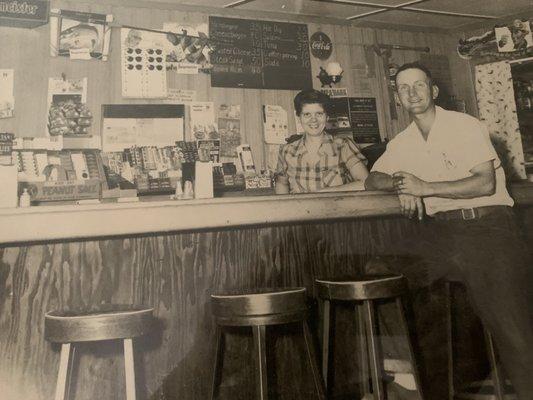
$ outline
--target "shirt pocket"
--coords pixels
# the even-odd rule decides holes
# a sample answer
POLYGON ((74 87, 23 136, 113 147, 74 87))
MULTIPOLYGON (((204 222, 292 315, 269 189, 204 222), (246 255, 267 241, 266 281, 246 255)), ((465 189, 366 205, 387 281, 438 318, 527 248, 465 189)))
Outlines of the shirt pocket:
POLYGON ((321 172, 321 179, 324 187, 330 187, 342 185, 344 183, 343 180, 341 168, 337 165, 332 167, 323 168, 321 172))

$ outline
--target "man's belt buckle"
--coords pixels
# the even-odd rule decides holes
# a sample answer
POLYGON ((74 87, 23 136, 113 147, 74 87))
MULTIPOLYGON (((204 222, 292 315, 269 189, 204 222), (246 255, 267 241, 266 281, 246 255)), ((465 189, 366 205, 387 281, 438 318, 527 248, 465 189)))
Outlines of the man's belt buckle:
POLYGON ((476 218, 476 214, 474 209, 473 208, 469 208, 467 209, 461 209, 461 213, 463 220, 472 220, 476 218))

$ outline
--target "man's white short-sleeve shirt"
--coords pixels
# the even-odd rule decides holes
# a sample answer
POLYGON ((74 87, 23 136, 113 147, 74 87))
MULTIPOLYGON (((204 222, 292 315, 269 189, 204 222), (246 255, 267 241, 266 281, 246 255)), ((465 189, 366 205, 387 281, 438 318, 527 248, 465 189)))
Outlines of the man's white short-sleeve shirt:
POLYGON ((455 181, 472 176, 471 169, 485 162, 493 160, 496 176, 496 190, 493 195, 467 199, 452 199, 437 197, 425 197, 424 201, 427 214, 432 215, 438 212, 452 210, 493 205, 504 205, 513 206, 513 201, 507 191, 505 184, 505 175, 500 160, 491 143, 487 128, 477 119, 466 114, 445 110, 437 106, 435 120, 426 142, 414 122, 388 143, 386 150, 373 166, 372 171, 382 172, 390 175, 399 171, 410 173, 428 182, 455 181))

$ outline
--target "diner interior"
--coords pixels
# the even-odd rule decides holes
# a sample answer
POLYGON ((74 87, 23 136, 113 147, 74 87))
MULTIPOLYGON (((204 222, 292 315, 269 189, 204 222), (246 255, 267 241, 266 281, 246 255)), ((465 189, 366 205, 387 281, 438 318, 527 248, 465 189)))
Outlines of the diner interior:
POLYGON ((400 240, 419 234, 425 225, 403 217, 396 192, 365 190, 364 179, 356 190, 277 194, 275 184, 280 148, 304 135, 293 99, 304 88, 327 93, 333 103, 326 128, 331 135, 355 142, 370 169, 392 139, 412 122, 397 94, 395 75, 401 64, 419 62, 431 69, 433 82, 439 87, 438 106, 478 118, 487 126, 493 146, 501 160, 520 233, 529 253, 533 248, 533 13, 532 0, 24 0, 0 1, 0 398, 7 400, 118 399, 139 400, 261 399, 518 400, 490 334, 476 314, 464 286, 442 280, 415 292, 403 276, 375 278, 381 265, 411 266, 418 262, 400 240), (522 44, 513 43, 517 31, 525 33, 522 44))

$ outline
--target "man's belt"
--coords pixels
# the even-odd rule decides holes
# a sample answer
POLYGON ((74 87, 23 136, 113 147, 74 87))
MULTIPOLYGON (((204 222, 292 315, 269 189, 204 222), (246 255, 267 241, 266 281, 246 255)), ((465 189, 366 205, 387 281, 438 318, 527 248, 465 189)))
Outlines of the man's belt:
POLYGON ((499 210, 503 210, 509 207, 508 206, 498 205, 492 206, 487 206, 471 208, 454 210, 446 211, 439 212, 433 215, 433 218, 437 220, 471 220, 478 219, 493 213, 499 210))

